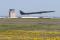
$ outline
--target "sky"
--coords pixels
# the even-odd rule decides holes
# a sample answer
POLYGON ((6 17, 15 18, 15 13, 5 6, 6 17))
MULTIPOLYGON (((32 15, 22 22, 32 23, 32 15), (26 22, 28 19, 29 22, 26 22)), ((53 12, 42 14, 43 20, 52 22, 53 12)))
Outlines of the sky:
POLYGON ((21 10, 25 12, 33 12, 46 11, 56 11, 54 13, 50 13, 40 14, 26 15, 27 16, 48 16, 52 17, 50 16, 60 17, 60 0, 0 0, 0 16, 8 16, 9 10, 10 9, 15 9, 16 11, 17 16, 21 16, 19 12, 19 10, 21 10))

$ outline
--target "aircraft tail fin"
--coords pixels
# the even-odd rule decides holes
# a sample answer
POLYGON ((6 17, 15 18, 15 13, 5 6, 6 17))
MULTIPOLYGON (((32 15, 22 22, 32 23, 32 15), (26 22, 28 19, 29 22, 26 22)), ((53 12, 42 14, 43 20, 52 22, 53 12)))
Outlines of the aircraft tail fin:
POLYGON ((20 10, 20 14, 23 15, 24 13, 24 12, 20 10))

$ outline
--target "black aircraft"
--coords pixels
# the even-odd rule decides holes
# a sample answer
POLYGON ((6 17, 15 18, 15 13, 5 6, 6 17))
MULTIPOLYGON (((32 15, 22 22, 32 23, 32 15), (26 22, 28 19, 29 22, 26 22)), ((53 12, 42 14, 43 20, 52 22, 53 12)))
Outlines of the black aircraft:
POLYGON ((56 12, 54 11, 47 11, 35 12, 26 13, 20 10, 20 14, 22 15, 26 15, 35 14, 40 14, 45 13, 56 12))

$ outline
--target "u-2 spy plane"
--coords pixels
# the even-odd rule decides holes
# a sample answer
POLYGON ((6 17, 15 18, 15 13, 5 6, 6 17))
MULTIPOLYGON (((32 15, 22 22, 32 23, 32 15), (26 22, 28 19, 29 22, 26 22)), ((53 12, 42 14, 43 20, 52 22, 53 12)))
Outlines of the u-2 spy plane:
POLYGON ((26 15, 35 14, 40 14, 45 13, 56 12, 54 11, 47 11, 35 12, 26 13, 20 10, 20 14, 22 15, 26 15))

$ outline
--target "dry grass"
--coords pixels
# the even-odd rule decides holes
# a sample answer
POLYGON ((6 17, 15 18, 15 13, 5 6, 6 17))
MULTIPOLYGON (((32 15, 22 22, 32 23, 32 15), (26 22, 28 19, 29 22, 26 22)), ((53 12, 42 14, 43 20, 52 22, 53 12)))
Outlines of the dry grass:
POLYGON ((7 30, 9 31, 4 31, 0 32, 0 40, 60 40, 60 32, 58 31, 43 31, 45 30, 41 31, 43 30, 39 31, 29 31, 17 30, 7 30))

